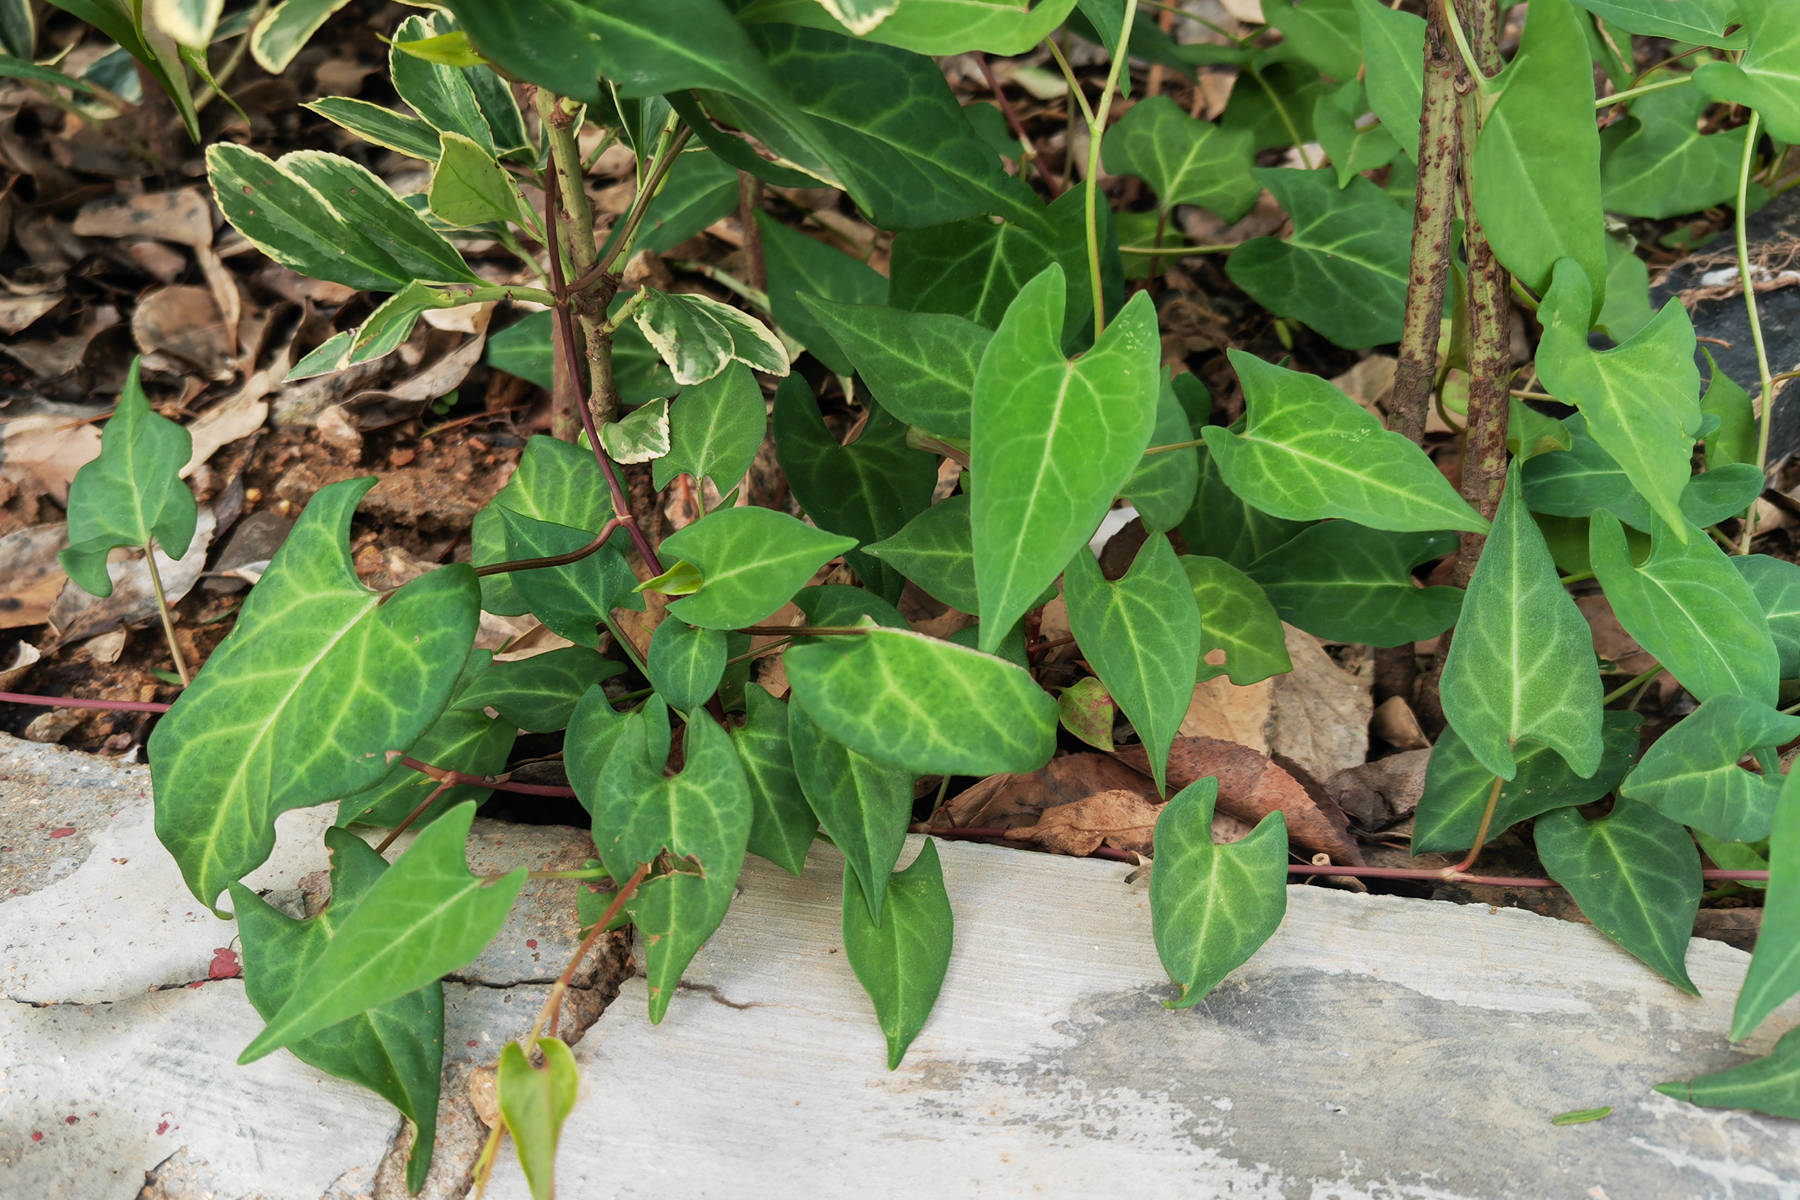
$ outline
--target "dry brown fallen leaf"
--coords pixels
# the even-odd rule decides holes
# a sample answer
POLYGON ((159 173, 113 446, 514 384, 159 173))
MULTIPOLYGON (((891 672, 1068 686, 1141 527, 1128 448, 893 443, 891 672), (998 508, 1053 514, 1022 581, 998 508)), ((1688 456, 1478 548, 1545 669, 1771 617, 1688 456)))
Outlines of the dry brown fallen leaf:
POLYGON ((42 491, 60 505, 66 505, 69 485, 77 471, 99 454, 101 446, 100 430, 93 424, 77 418, 40 413, 0 420, 0 475, 17 487, 42 491))
MULTIPOLYGON (((1301 781, 1305 771, 1297 766, 1291 769, 1248 747, 1204 737, 1177 737, 1169 755, 1167 779, 1171 791, 1185 787, 1206 775, 1218 778, 1218 809, 1240 820, 1255 823, 1274 810, 1283 811, 1290 840, 1311 853, 1325 852, 1337 863, 1361 864, 1361 851, 1348 833, 1348 820, 1332 805, 1315 781, 1301 781)), ((1115 751, 1118 761, 1148 776, 1148 754, 1140 744, 1115 751)))
POLYGON ((229 380, 235 372, 235 329, 229 329, 209 288, 178 285, 154 289, 141 297, 132 317, 132 335, 150 366, 157 366, 159 354, 174 361, 160 364, 172 371, 179 371, 181 363, 198 371, 202 376, 215 381, 229 380))
POLYGON ((25 528, 0 537, 0 579, 5 580, 4 592, 0 594, 0 629, 32 626, 46 623, 50 608, 67 579, 56 556, 67 544, 66 523, 59 522, 25 528))
POLYGON ((1163 807, 1139 791, 1115 789, 1096 792, 1075 802, 1045 809, 1033 824, 1015 826, 1005 830, 1008 840, 1031 841, 1053 852, 1086 857, 1102 846, 1149 855, 1155 823, 1163 807))
POLYGON ((1324 782, 1326 793, 1336 805, 1354 820, 1360 828, 1369 831, 1383 830, 1413 815, 1423 794, 1430 753, 1429 748, 1411 750, 1368 762, 1338 773, 1324 782))

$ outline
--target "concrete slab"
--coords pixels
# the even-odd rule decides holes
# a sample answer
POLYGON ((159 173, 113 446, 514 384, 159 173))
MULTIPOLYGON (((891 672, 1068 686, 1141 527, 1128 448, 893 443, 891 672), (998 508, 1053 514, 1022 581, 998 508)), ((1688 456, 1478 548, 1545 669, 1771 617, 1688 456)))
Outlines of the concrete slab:
MULTIPOLYGON (((1650 1091, 1651 1084, 1740 1062, 1800 1020, 1800 1003, 1790 1003, 1739 1049, 1723 1036, 1748 956, 1714 942, 1694 941, 1687 962, 1704 998, 1680 994, 1590 929, 1521 912, 1293 888, 1283 929, 1250 963, 1196 1009, 1172 1014, 1159 1002, 1173 994, 1150 943, 1147 887, 1126 883, 1129 867, 954 842, 939 845, 958 923, 956 952, 936 1011, 899 1070, 887 1073, 883 1041, 838 943, 841 857, 819 846, 800 880, 753 862, 727 922, 700 955, 659 1029, 644 1021, 645 985, 636 978, 576 1049, 586 1088, 563 1133, 558 1187, 567 1195, 730 1197, 963 1195, 1087 1197, 1503 1197, 1800 1197, 1800 1123, 1686 1106, 1650 1091), (1554 1113, 1608 1104, 1617 1111, 1599 1123, 1553 1128, 1554 1113)), ((515 1163, 505 1163, 488 1195, 515 1200, 529 1195, 515 1163)))

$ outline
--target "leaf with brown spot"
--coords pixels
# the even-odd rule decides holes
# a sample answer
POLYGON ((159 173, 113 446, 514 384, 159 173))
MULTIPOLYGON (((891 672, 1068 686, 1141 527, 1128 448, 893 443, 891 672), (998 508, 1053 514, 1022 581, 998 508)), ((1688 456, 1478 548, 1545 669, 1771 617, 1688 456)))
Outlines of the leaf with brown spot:
MULTIPOLYGON (((1271 811, 1283 811, 1292 842, 1310 852, 1327 854, 1336 862, 1360 865, 1363 860, 1356 842, 1347 834, 1348 819, 1327 798, 1315 780, 1304 779, 1305 770, 1290 762, 1281 764, 1246 746, 1204 737, 1177 737, 1170 754, 1167 777, 1171 788, 1182 788, 1205 776, 1215 776, 1219 782, 1218 810, 1253 824, 1271 811)), ((1134 770, 1148 775, 1148 759, 1142 745, 1118 749, 1114 757, 1134 770)))

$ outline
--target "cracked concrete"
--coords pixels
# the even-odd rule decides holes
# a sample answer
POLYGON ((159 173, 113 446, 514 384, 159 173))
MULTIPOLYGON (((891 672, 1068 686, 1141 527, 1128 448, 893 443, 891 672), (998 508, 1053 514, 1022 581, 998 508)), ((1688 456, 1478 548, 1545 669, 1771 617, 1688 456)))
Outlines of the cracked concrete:
MULTIPOLYGON (((841 856, 817 845, 800 880, 751 859, 727 922, 695 960, 661 1027, 649 1026, 642 978, 617 983, 629 954, 617 940, 571 995, 563 1022, 582 1072, 582 1099, 563 1130, 558 1189, 563 1196, 755 1197, 947 1195, 1338 1198, 1681 1197, 1800 1200, 1800 1123, 1681 1104, 1650 1091, 1651 1083, 1719 1069, 1763 1052, 1800 1018, 1797 999, 1738 1047, 1723 1037, 1748 955, 1715 942, 1693 942, 1687 964, 1704 997, 1685 997, 1588 928, 1511 910, 1290 888, 1287 921, 1268 945, 1193 1011, 1170 1013, 1160 1003, 1172 993, 1150 941, 1146 888, 1123 866, 954 842, 939 845, 957 922, 957 947, 934 1014, 897 1072, 840 946, 841 856), (1595 1124, 1552 1127, 1554 1113, 1609 1103, 1616 1112, 1595 1124)), ((147 772, 0 738, 0 979, 16 1002, 0 1005, 0 1196, 88 1199, 401 1200, 409 1134, 385 1103, 279 1053, 242 1069, 234 1057, 261 1026, 236 978, 208 978, 236 931, 192 900, 150 832, 147 772)), ((575 941, 568 882, 533 885, 490 951, 446 986, 446 1075, 428 1200, 464 1200, 486 1131, 469 1093, 506 1040, 526 1030, 575 941)), ((580 832, 477 824, 469 855, 475 869, 577 865, 587 851, 580 832)), ((260 883, 296 913, 320 896, 322 811, 290 814, 260 883)), ((529 1194, 511 1151, 503 1151, 488 1196, 521 1200, 529 1194)))

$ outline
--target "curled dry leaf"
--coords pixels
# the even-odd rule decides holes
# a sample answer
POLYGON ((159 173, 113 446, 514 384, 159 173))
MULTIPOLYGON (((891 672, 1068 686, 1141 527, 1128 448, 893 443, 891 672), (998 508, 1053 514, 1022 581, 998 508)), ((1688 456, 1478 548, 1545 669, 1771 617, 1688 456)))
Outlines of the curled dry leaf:
MULTIPOLYGON (((1253 825, 1273 810, 1283 811, 1291 841, 1308 851, 1328 853, 1335 862, 1361 864, 1361 851, 1348 833, 1348 821, 1314 781, 1302 778, 1307 772, 1295 764, 1282 764, 1246 746, 1204 737, 1177 737, 1168 762, 1168 784, 1172 792, 1208 775, 1219 780, 1218 809, 1253 825)), ((1115 751, 1118 761, 1146 775, 1149 771, 1147 755, 1141 744, 1115 751)))
POLYGON ((212 205, 202 190, 197 187, 129 197, 111 196, 95 200, 83 206, 74 219, 74 232, 79 236, 110 238, 147 237, 195 248, 212 245, 213 237, 212 205))
POLYGON ((21 529, 0 538, 0 579, 5 581, 4 591, 0 591, 0 629, 32 626, 45 623, 51 607, 67 579, 56 556, 68 544, 66 524, 60 522, 21 529))
MULTIPOLYGON (((0 474, 17 488, 41 491, 61 505, 66 505, 69 485, 76 472, 100 453, 100 434, 95 425, 77 418, 46 414, 33 414, 0 421, 0 474)), ((0 569, 0 578, 7 574, 0 569)))
POLYGON ((1385 829, 1413 815, 1423 792, 1430 749, 1412 750, 1375 760, 1340 772, 1325 781, 1324 787, 1331 800, 1363 829, 1373 831, 1385 829))
POLYGON ((1102 846, 1143 854, 1149 854, 1155 823, 1162 807, 1139 791, 1116 789, 1096 792, 1080 800, 1046 809, 1033 824, 1011 827, 1005 832, 1008 840, 1031 841, 1055 853, 1086 857, 1102 846))
POLYGON ((189 365, 212 380, 228 380, 234 372, 233 351, 236 333, 229 329, 209 288, 180 285, 155 289, 141 298, 132 316, 132 332, 139 349, 147 356, 160 352, 189 365))
POLYGON ((0 655, 0 690, 16 690, 17 684, 23 677, 41 658, 41 653, 33 644, 20 640, 6 655, 0 655))

